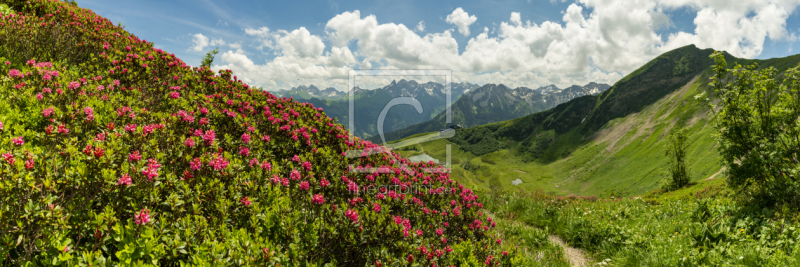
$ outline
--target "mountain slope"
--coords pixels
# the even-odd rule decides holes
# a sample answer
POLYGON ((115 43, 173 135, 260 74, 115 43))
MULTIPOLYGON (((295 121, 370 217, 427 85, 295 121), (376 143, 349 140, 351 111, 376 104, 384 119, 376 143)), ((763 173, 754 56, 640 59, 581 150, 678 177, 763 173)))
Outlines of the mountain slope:
MULTIPOLYGON (((451 123, 460 125, 464 128, 517 118, 537 112, 551 109, 562 103, 581 96, 598 94, 606 90, 611 86, 603 84, 591 83, 584 86, 575 85, 564 89, 559 89, 552 85, 534 90, 523 87, 512 89, 502 85, 487 84, 466 94, 451 106, 451 123), (546 95, 539 92, 546 92, 546 95)), ((397 131, 386 133, 386 140, 390 141, 421 133, 436 131, 447 127, 447 122, 446 114, 442 112, 432 119, 397 131)), ((380 136, 375 136, 368 139, 374 142, 381 142, 380 136)))
MULTIPOLYGON (((713 51, 709 49, 701 50, 693 46, 687 46, 665 53, 624 78, 607 91, 599 95, 576 98, 553 109, 512 120, 458 130, 453 138, 422 144, 425 152, 437 159, 445 159, 444 144, 451 143, 454 157, 453 176, 459 181, 479 188, 484 187, 523 188, 531 190, 540 190, 559 195, 577 194, 581 195, 620 196, 640 195, 659 187, 668 159, 664 155, 665 137, 674 126, 688 127, 689 141, 688 159, 693 181, 708 179, 721 179, 719 158, 713 137, 714 129, 702 104, 694 100, 694 96, 704 92, 713 96, 708 86, 708 72, 712 62, 708 57, 713 51), (523 182, 517 186, 510 183, 517 179, 523 182)), ((799 64, 800 54, 789 57, 765 60, 736 59, 728 55, 728 62, 737 62, 743 65, 758 62, 761 67, 773 66, 781 71, 799 64)))

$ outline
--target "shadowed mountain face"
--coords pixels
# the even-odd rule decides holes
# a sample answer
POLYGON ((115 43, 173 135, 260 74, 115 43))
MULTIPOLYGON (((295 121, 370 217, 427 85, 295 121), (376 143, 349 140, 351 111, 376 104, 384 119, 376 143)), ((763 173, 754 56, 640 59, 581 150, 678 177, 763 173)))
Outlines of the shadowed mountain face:
MULTIPOLYGON (((608 89, 611 86, 604 84, 590 83, 584 86, 574 85, 565 89, 560 89, 553 85, 532 89, 521 87, 512 89, 504 85, 488 84, 467 93, 451 106, 452 116, 451 122, 465 127, 469 127, 517 118, 537 112, 551 109, 562 103, 581 96, 598 94, 608 89)), ((431 120, 414 125, 407 128, 386 134, 386 141, 396 140, 419 133, 436 131, 447 127, 446 114, 442 112, 431 120)), ((380 142, 380 137, 376 136, 369 139, 375 142, 380 142)))

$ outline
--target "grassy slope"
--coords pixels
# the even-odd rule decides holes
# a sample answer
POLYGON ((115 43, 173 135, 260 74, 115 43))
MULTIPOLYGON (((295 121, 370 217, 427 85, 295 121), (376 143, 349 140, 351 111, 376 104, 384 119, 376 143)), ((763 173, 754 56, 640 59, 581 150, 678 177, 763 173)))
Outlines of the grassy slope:
MULTIPOLYGON (((720 166, 713 136, 715 130, 702 104, 694 100, 694 96, 702 92, 712 93, 708 87, 708 72, 699 71, 685 83, 635 112, 610 120, 594 131, 589 128, 592 120, 597 121, 599 116, 591 115, 577 126, 559 132, 558 122, 578 118, 568 114, 572 107, 566 106, 572 103, 597 101, 594 114, 603 103, 610 103, 615 95, 622 95, 619 84, 635 80, 666 57, 662 56, 631 74, 599 97, 585 97, 571 101, 552 110, 531 115, 523 118, 467 129, 479 135, 486 135, 477 131, 486 128, 495 138, 484 142, 491 142, 496 151, 477 156, 469 151, 485 152, 472 143, 464 148, 452 142, 453 164, 453 177, 467 185, 477 188, 520 188, 528 190, 541 189, 550 194, 562 195, 575 194, 579 195, 624 196, 640 195, 659 187, 667 161, 664 155, 665 136, 676 124, 688 127, 690 145, 688 149, 692 181, 703 180, 719 172, 720 166), (503 130, 520 124, 523 119, 537 123, 531 136, 521 140, 497 138, 503 130), (549 157, 530 161, 529 155, 520 151, 526 140, 534 140, 539 137, 546 137, 547 145, 542 154, 549 157), (522 180, 522 184, 515 186, 510 182, 518 178, 522 180), (549 120, 551 130, 544 131, 549 120)), ((743 65, 757 62, 762 66, 773 66, 782 71, 800 62, 800 54, 789 57, 759 61, 753 60, 733 59, 743 65)), ((426 153, 443 161, 445 156, 445 139, 422 144, 426 153)), ((465 139, 462 130, 453 140, 465 139)), ((616 109, 611 107, 599 109, 611 111, 616 109)))

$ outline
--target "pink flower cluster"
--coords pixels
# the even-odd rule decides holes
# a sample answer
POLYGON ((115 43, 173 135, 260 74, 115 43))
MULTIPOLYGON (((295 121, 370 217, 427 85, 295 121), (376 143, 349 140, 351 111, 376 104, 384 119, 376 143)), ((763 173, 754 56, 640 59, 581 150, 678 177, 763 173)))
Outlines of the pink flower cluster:
POLYGON ((85 107, 83 110, 84 114, 87 116, 86 119, 88 121, 92 121, 95 119, 94 112, 93 108, 91 107, 85 107))
POLYGON ((153 178, 158 177, 158 171, 161 166, 155 159, 150 158, 146 167, 142 172, 142 174, 147 176, 148 180, 152 182, 153 178))
POLYGON ((134 215, 135 223, 138 225, 143 225, 149 223, 151 220, 150 211, 147 209, 141 209, 139 213, 134 215))
POLYGON ((349 209, 345 212, 345 216, 349 218, 354 223, 358 223, 359 219, 359 217, 357 211, 350 209, 349 209))
POLYGON ((240 201, 245 207, 249 206, 251 203, 251 199, 250 201, 249 197, 246 196, 242 198, 241 197, 240 201))
POLYGON ((128 173, 124 174, 117 180, 118 185, 130 185, 132 181, 132 180, 128 173))
POLYGON ((316 195, 312 196, 312 203, 319 205, 323 204, 325 200, 324 201, 324 197, 320 194, 314 194, 316 195))
POLYGON ((51 107, 44 109, 42 112, 42 113, 44 117, 48 117, 54 112, 54 108, 52 107, 51 107))
POLYGON ((223 156, 218 154, 219 153, 215 153, 212 158, 209 162, 209 165, 213 167, 215 171, 216 170, 222 170, 226 168, 229 164, 229 163, 223 156))
POLYGON ((25 143, 21 135, 17 137, 11 139, 12 143, 16 146, 21 146, 25 143))

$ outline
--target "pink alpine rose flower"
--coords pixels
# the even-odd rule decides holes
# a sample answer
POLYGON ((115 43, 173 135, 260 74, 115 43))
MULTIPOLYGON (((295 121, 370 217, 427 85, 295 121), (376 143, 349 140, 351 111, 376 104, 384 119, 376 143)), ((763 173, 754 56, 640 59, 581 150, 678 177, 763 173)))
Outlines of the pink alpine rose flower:
POLYGON ((141 209, 139 213, 134 216, 135 222, 138 225, 143 225, 149 223, 151 220, 150 212, 149 209, 141 209))
POLYGON ((246 196, 242 198, 241 197, 240 201, 245 207, 249 206, 251 203, 251 199, 250 201, 249 197, 246 196))
POLYGON ((120 185, 130 185, 132 181, 132 180, 128 173, 124 174, 117 180, 119 186, 120 185))
POLYGON ((15 146, 20 146, 24 144, 25 143, 22 137, 23 136, 21 136, 10 139, 15 146))
POLYGON ((195 145, 195 141, 191 137, 187 137, 189 138, 186 138, 185 143, 184 141, 185 146, 189 147, 190 148, 194 146, 195 145))
POLYGON ((44 109, 42 112, 42 113, 44 117, 48 117, 54 112, 54 108, 52 107, 51 107, 44 109))
POLYGON ((316 195, 312 196, 312 203, 319 205, 323 204, 325 200, 324 201, 324 197, 320 194, 314 194, 316 195))
POLYGON ((34 167, 34 163, 35 165, 34 159, 28 159, 30 160, 26 160, 24 165, 27 171, 28 170, 33 169, 34 167))

